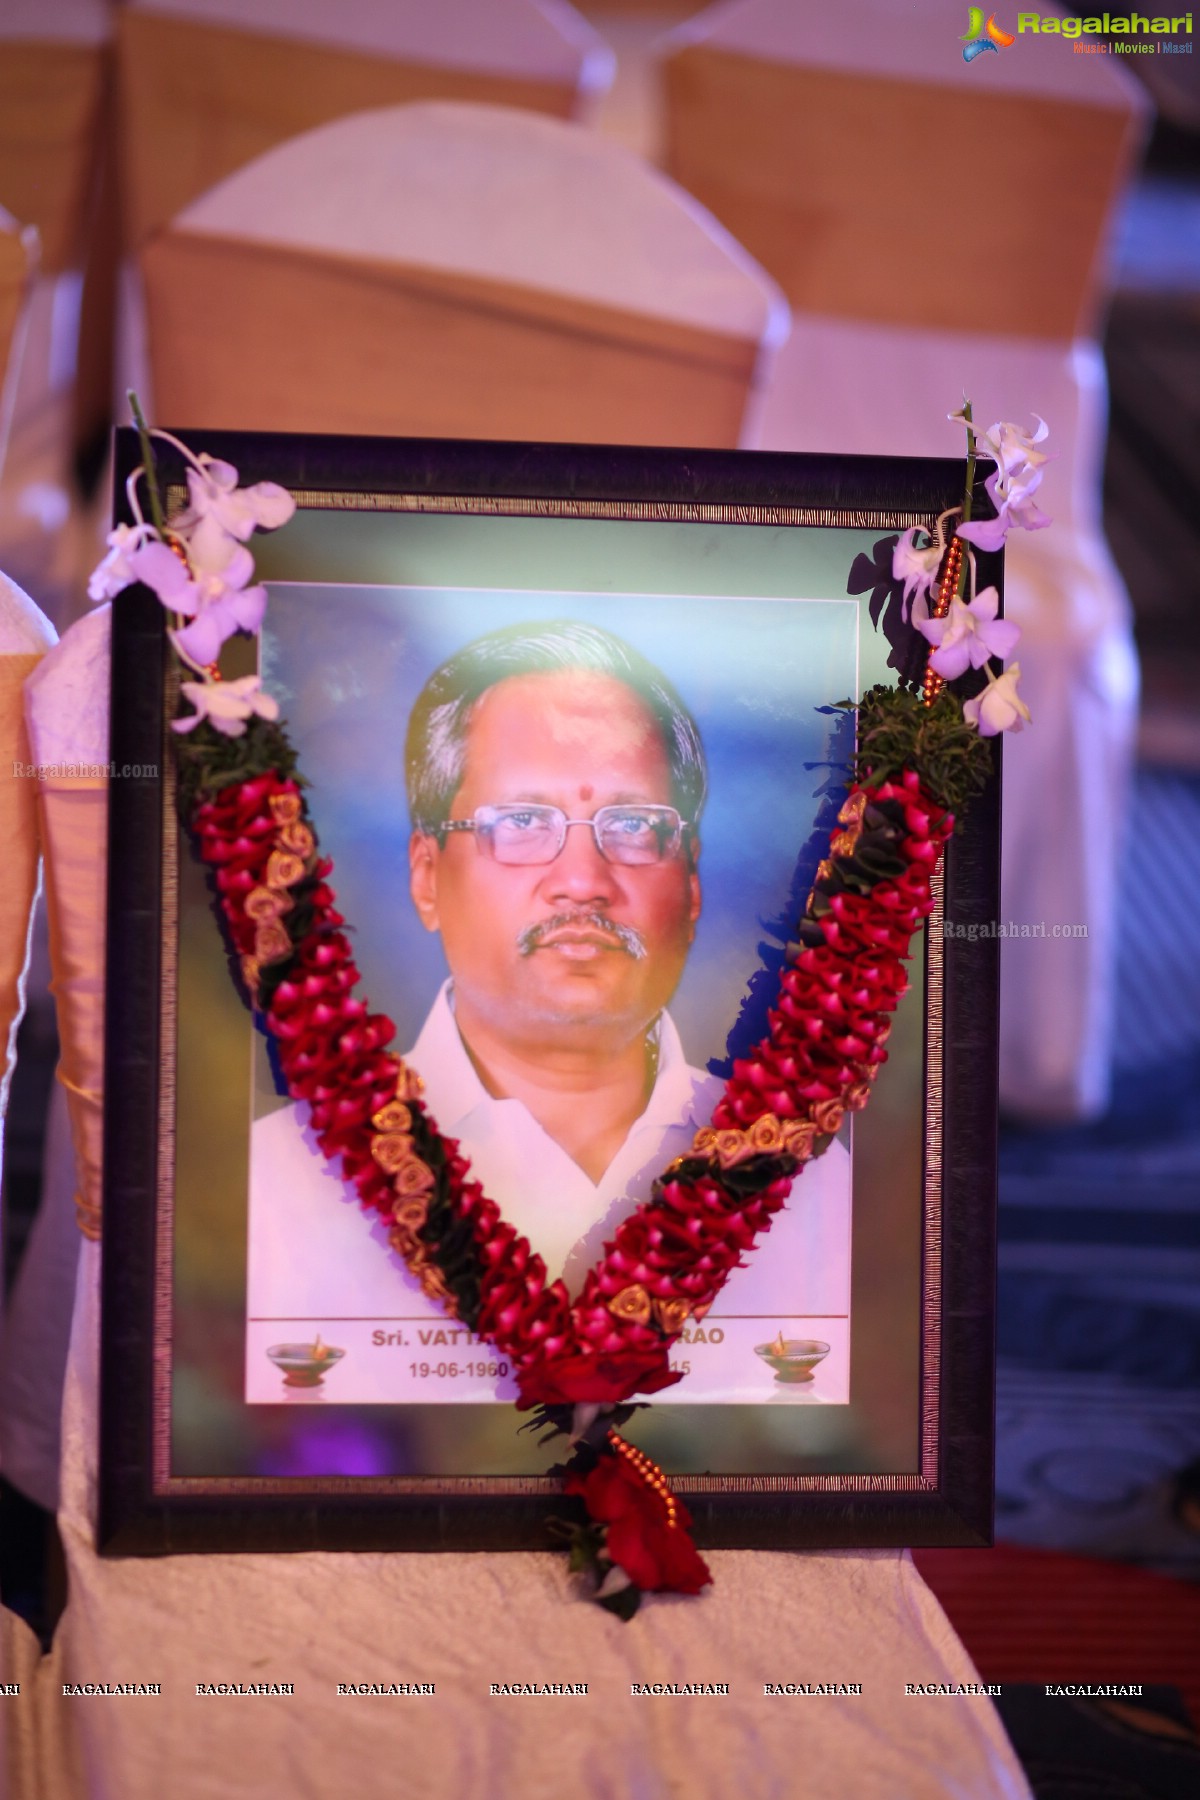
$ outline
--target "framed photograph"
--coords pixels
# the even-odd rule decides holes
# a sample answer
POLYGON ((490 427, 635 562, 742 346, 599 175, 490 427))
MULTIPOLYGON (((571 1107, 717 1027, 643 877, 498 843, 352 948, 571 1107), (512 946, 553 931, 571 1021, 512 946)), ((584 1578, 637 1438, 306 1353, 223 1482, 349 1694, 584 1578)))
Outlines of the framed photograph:
MULTIPOLYGON (((763 1036, 801 915, 845 799, 857 696, 910 670, 914 638, 890 564, 893 539, 962 500, 962 463, 517 444, 219 434, 191 446, 292 491, 296 515, 252 546, 270 600, 260 640, 231 640, 221 663, 229 679, 257 670, 281 706, 363 990, 424 1085, 424 1103, 489 1195, 573 1294, 659 1175, 710 1121, 732 1069, 763 1036)), ((100 1546, 113 1555, 208 1549, 539 1548, 561 1497, 535 1433, 519 1430, 514 1368, 424 1289, 316 1141, 307 1104, 288 1097, 274 1049, 252 1014, 206 870, 177 821, 164 613, 148 590, 133 588, 114 604, 113 761, 157 767, 157 779, 113 782, 111 808, 100 1546)), ((768 1234, 672 1346, 673 1384, 628 1429, 690 1508, 701 1547, 986 1543, 991 1526, 997 957, 998 823, 996 780, 950 844, 871 1101, 800 1174, 768 1234)), ((118 434, 117 492, 141 459, 135 433, 118 434)), ((181 493, 184 465, 163 449, 160 474, 181 493)))

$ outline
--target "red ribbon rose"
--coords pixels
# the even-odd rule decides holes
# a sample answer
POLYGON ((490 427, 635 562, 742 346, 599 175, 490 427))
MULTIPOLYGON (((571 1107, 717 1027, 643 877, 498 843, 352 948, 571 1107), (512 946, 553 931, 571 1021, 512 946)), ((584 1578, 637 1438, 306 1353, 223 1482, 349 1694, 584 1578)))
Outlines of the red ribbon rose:
POLYGON ((668 1526, 664 1501, 621 1456, 604 1453, 588 1476, 568 1472, 564 1480, 564 1492, 581 1496, 591 1518, 607 1526, 606 1545, 607 1554, 639 1590, 696 1593, 713 1578, 689 1535, 690 1515, 677 1500, 674 1524, 668 1526))
POLYGON ((617 1404, 636 1393, 655 1393, 682 1379, 682 1375, 669 1369, 666 1346, 643 1352, 627 1352, 615 1355, 575 1354, 537 1362, 520 1372, 518 1408, 524 1411, 536 1405, 573 1405, 577 1403, 617 1404))

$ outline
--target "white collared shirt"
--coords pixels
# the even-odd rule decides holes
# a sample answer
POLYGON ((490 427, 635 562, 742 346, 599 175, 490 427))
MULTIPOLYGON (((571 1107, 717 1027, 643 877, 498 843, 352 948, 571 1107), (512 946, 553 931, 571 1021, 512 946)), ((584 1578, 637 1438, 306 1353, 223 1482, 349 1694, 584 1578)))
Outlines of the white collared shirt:
MULTIPOLYGON (((677 1029, 666 1012, 657 1023, 658 1073, 647 1105, 598 1183, 593 1182, 517 1099, 493 1098, 483 1086, 457 1031, 448 982, 441 990, 407 1060, 425 1080, 424 1101, 444 1136, 458 1140, 484 1190, 546 1262, 550 1280, 563 1273, 573 1293, 624 1219, 649 1197, 654 1177, 689 1148, 696 1129, 708 1123, 723 1084, 687 1063, 677 1029)), ((257 1121, 252 1130, 248 1297, 248 1399, 278 1399, 276 1388, 257 1392, 266 1380, 259 1337, 315 1337, 341 1345, 352 1324, 417 1332, 419 1320, 445 1321, 387 1245, 387 1223, 363 1212, 355 1193, 326 1162, 309 1127, 307 1106, 297 1103, 257 1121)), ((850 1175, 847 1151, 838 1144, 805 1171, 764 1245, 730 1279, 718 1302, 719 1317, 742 1322, 724 1336, 760 1340, 783 1333, 839 1340, 830 1364, 848 1368, 850 1175)), ((416 1397, 408 1392, 351 1392, 350 1362, 329 1379, 345 1400, 416 1397)), ((671 1398, 736 1398, 708 1356, 719 1392, 684 1382, 671 1398)), ((439 1391, 438 1398, 479 1399, 481 1393, 439 1391)), ((761 1386, 761 1361, 747 1375, 761 1386)))
POLYGON ((661 1015, 649 1041, 657 1051, 657 1075, 647 1105, 599 1181, 595 1183, 535 1119, 521 1100, 493 1098, 485 1089, 466 1050, 454 1019, 451 983, 445 983, 407 1060, 423 1076, 426 1105, 445 1136, 461 1140, 485 1191, 500 1201, 505 1216, 542 1256, 551 1280, 563 1274, 573 1292, 622 1219, 648 1196, 653 1179, 672 1159, 689 1149, 696 1130, 708 1122, 722 1088, 719 1080, 687 1064, 677 1029, 667 1013, 661 1015))

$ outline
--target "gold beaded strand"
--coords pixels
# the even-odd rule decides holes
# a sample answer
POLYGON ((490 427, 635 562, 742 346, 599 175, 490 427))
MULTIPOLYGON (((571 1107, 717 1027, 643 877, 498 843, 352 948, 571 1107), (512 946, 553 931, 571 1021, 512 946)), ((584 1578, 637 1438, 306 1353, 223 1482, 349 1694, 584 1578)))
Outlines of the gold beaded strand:
POLYGON ((660 1467, 643 1452, 620 1436, 618 1432, 610 1428, 607 1434, 608 1441, 615 1453, 624 1458, 635 1472, 657 1495, 665 1507, 667 1528, 674 1528, 677 1523, 678 1504, 660 1467))
MULTIPOLYGON (((951 601, 957 594, 962 565, 963 550, 961 541, 955 536, 948 546, 943 561, 937 586, 937 596, 931 608, 931 617, 942 618, 948 613, 951 601)), ((922 704, 926 707, 931 706, 944 686, 944 679, 931 667, 927 666, 922 691, 922 704)))

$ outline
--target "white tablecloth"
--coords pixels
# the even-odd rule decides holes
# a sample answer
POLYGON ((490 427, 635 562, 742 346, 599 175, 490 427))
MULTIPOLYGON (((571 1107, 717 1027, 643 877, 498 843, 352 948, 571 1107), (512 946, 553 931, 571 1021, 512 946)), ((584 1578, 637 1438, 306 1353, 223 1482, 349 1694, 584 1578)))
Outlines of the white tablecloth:
POLYGON ((212 1556, 99 1561, 90 1542, 94 1484, 98 1246, 83 1246, 65 1417, 63 1527, 71 1599, 35 1703, 57 1712, 55 1786, 18 1789, 14 1800, 118 1797, 125 1800, 256 1800, 283 1793, 296 1800, 353 1792, 356 1800, 491 1800, 497 1796, 723 1800, 739 1792, 785 1800, 1023 1800, 1029 1792, 991 1703, 983 1694, 906 1694, 906 1684, 978 1684, 970 1659, 905 1551, 713 1554, 714 1587, 698 1598, 651 1598, 627 1625, 580 1597, 557 1554, 212 1556), (63 1697, 63 1683, 160 1682, 161 1696, 63 1697), (339 1696, 338 1683, 433 1683, 434 1695, 339 1696), (491 1684, 588 1683, 587 1696, 492 1695, 491 1684), (294 1684, 292 1695, 197 1696, 198 1683, 294 1684), (728 1695, 633 1696, 630 1684, 728 1684, 728 1695), (764 1684, 859 1684, 861 1694, 765 1696, 764 1684))

